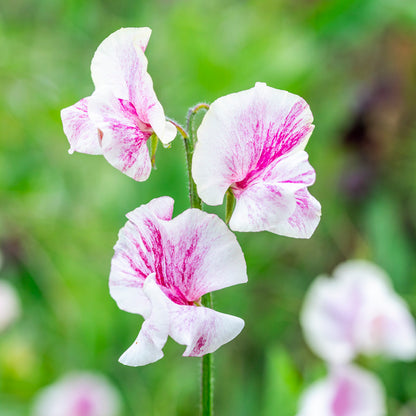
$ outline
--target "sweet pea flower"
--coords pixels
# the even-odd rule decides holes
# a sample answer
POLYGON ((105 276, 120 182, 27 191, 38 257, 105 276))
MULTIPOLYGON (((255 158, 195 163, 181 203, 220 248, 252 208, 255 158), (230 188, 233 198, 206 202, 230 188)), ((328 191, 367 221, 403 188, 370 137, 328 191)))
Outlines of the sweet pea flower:
POLYGON ((193 157, 192 174, 196 184, 198 193, 202 200, 209 205, 220 205, 227 190, 232 192, 236 200, 235 208, 229 223, 231 229, 237 231, 261 231, 265 230, 282 235, 299 238, 309 238, 319 223, 321 212, 320 203, 308 193, 307 187, 315 182, 315 172, 308 161, 308 156, 304 149, 313 130, 313 117, 308 105, 302 98, 288 92, 272 88, 263 83, 256 83, 254 88, 225 96, 218 99, 210 106, 197 132, 198 139, 193 157))
POLYGON ((19 316, 21 312, 20 302, 16 292, 14 288, 8 282, 4 280, 0 280, 0 332, 1 332, 11 325, 19 316))
POLYGON ((174 200, 169 197, 159 197, 127 214, 128 221, 119 233, 119 238, 114 248, 115 254, 112 260, 109 285, 111 294, 121 310, 142 315, 145 319, 137 338, 131 346, 120 358, 121 363, 132 366, 146 365, 163 357, 162 349, 169 335, 178 343, 187 346, 183 356, 201 356, 214 351, 237 336, 244 326, 244 321, 239 318, 217 312, 201 305, 201 296, 210 292, 247 281, 245 261, 240 247, 234 235, 216 215, 206 213, 196 209, 189 209, 172 220, 174 200))
POLYGON ((307 389, 301 397, 298 416, 384 416, 386 412, 383 387, 379 381, 374 375, 355 366, 341 366, 343 367, 332 368, 328 377, 321 381, 317 382, 307 389))
POLYGON ((147 71, 147 59, 144 53, 151 34, 150 28, 122 28, 109 36, 101 43, 95 53, 91 63, 91 73, 95 88, 94 94, 61 111, 64 131, 70 143, 69 153, 77 152, 91 154, 102 154, 111 165, 137 181, 144 181, 149 177, 151 170, 151 162, 146 142, 154 132, 165 146, 172 141, 176 135, 176 128, 165 119, 164 111, 154 92, 152 79, 147 71))
POLYGON ((120 400, 118 392, 115 389, 104 377, 98 374, 86 372, 68 374, 53 384, 40 391, 36 397, 33 408, 32 416, 118 416, 120 413, 120 400))
POLYGON ((334 277, 330 278, 323 276, 317 278, 308 291, 301 314, 301 322, 307 341, 314 352, 327 361, 336 363, 349 362, 359 353, 368 355, 375 354, 384 354, 393 358, 404 360, 413 360, 416 356, 416 333, 415 324, 406 304, 394 291, 385 272, 377 266, 369 262, 361 260, 352 260, 339 265, 333 273, 334 277))

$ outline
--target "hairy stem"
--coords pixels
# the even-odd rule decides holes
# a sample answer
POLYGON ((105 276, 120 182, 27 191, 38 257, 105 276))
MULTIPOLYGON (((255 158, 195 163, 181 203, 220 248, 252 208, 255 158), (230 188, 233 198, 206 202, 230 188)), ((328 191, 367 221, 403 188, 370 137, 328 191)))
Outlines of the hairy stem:
MULTIPOLYGON (((198 105, 190 109, 188 113, 187 124, 187 131, 179 124, 172 120, 170 120, 175 126, 183 138, 185 148, 186 156, 189 185, 189 195, 191 208, 202 209, 202 202, 197 193, 196 185, 192 177, 192 160, 194 149, 195 141, 193 125, 193 119, 196 113, 201 109, 207 109, 209 108, 208 104, 198 104, 198 105)), ((213 354, 207 354, 202 357, 201 393, 201 398, 202 416, 213 416, 213 398, 214 394, 213 365, 213 354)), ((202 305, 208 307, 212 308, 212 294, 208 293, 202 297, 202 305)))

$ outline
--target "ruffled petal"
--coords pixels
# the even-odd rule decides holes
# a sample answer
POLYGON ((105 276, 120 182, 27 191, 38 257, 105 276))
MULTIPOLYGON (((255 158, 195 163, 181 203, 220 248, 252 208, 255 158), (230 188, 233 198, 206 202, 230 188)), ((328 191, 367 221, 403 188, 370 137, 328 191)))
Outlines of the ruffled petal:
POLYGON ((351 361, 357 352, 356 331, 356 322, 359 311, 358 309, 361 303, 361 298, 353 295, 359 293, 358 288, 348 287, 342 282, 322 276, 314 280, 308 291, 305 299, 301 313, 301 323, 306 341, 310 347, 315 353, 326 361, 334 363, 345 363, 351 361))
POLYGON ((277 234, 300 238, 309 238, 320 221, 320 204, 308 192, 306 188, 315 182, 315 172, 309 163, 307 153, 303 151, 295 152, 276 160, 262 172, 260 176, 249 184, 245 181, 236 183, 231 187, 236 197, 236 206, 230 221, 230 228, 236 231, 261 231, 266 230, 277 234))
POLYGON ((386 411, 385 404, 384 390, 380 382, 374 375, 355 366, 350 365, 331 369, 330 374, 327 378, 314 384, 305 391, 300 401, 300 410, 296 416, 384 416, 386 411))
POLYGON ((296 206, 294 195, 296 189, 290 189, 290 187, 279 184, 275 184, 258 181, 236 197, 236 205, 229 223, 231 229, 235 231, 247 232, 248 231, 271 231, 276 224, 287 220, 295 210, 296 206))
POLYGON ((287 221, 277 223, 270 228, 270 231, 276 234, 296 238, 310 238, 319 224, 321 216, 321 205, 306 189, 302 189, 295 192, 296 207, 294 213, 289 217, 287 221))
POLYGON ((234 235, 220 218, 215 215, 206 213, 196 209, 188 209, 173 220, 165 224, 166 231, 169 236, 166 255, 170 260, 170 267, 166 268, 167 275, 163 284, 173 288, 178 291, 189 301, 198 301, 201 296, 210 292, 247 281, 246 266, 243 253, 234 235))
POLYGON ((237 336, 242 330, 244 326, 244 321, 237 317, 221 313, 205 307, 193 306, 183 306, 170 302, 170 335, 177 343, 188 346, 182 356, 195 356, 199 357, 215 351, 221 346, 229 342, 237 336))
POLYGON ((122 364, 130 366, 141 366, 149 364, 158 360, 163 357, 162 349, 167 341, 169 330, 169 322, 170 320, 168 306, 168 300, 155 282, 155 273, 147 277, 144 284, 143 289, 151 304, 151 310, 141 328, 138 336, 135 341, 128 350, 126 350, 119 360, 122 364))
POLYGON ((89 113, 91 118, 103 134, 102 141, 103 154, 110 164, 130 177, 138 181, 144 181, 149 177, 151 170, 151 164, 149 152, 146 143, 151 134, 151 130, 149 130, 142 123, 134 107, 130 102, 118 99, 108 90, 96 90, 91 97, 89 105, 89 113))
POLYGON ((111 295, 121 310, 146 316, 149 312, 150 305, 142 289, 145 280, 151 273, 165 274, 166 264, 163 255, 163 238, 164 231, 158 222, 158 218, 167 219, 172 215, 174 200, 168 197, 163 197, 152 200, 149 204, 141 206, 127 215, 128 221, 120 231, 118 240, 114 248, 115 252, 112 261, 109 283, 111 295))
POLYGON ((144 53, 152 31, 146 27, 141 28, 122 28, 111 34, 100 44, 95 53, 91 63, 91 75, 96 89, 104 87, 110 88, 114 95, 118 98, 130 101, 136 94, 135 90, 141 82, 144 75, 147 71, 147 60, 144 53))
POLYGON ((198 193, 204 202, 211 205, 218 205, 222 203, 224 194, 228 187, 234 183, 246 180, 257 176, 275 160, 295 150, 303 150, 313 130, 313 117, 308 105, 302 98, 284 91, 271 88, 262 83, 257 83, 254 88, 222 97, 218 99, 211 105, 202 122, 197 132, 198 138, 193 159, 192 173, 198 189, 198 193))
POLYGON ((97 155, 102 154, 102 150, 100 144, 98 128, 95 125, 91 120, 88 114, 88 102, 91 97, 85 97, 75 104, 60 111, 64 132, 67 137, 70 144, 69 153, 77 152, 97 155))
POLYGON ((147 71, 148 62, 144 52, 148 42, 151 32, 150 28, 124 28, 115 32, 105 39, 98 48, 91 63, 91 73, 96 89, 109 89, 115 97, 128 101, 133 105, 141 123, 150 126, 165 146, 176 137, 176 128, 166 120, 163 108, 158 100, 153 87, 153 82, 147 71))

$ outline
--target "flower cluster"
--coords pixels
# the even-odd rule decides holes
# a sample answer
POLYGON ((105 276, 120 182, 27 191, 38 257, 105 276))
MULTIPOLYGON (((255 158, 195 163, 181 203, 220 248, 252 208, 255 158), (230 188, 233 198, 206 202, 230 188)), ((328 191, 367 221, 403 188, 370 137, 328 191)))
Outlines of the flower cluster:
MULTIPOLYGON (((191 186, 195 186, 200 199, 208 205, 221 205, 226 193, 235 201, 235 208, 231 213, 229 225, 233 231, 264 231, 299 238, 309 238, 319 223, 321 212, 320 204, 306 189, 315 182, 315 172, 304 149, 314 128, 312 114, 307 103, 299 96, 258 83, 253 88, 219 98, 209 107, 197 132, 197 139, 174 121, 167 119, 153 89, 152 79, 148 73, 145 52, 151 32, 149 28, 129 28, 118 30, 103 41, 96 51, 91 64, 91 73, 95 88, 94 93, 62 111, 63 127, 70 144, 70 151, 103 155, 111 165, 137 181, 144 181, 150 176, 153 153, 149 154, 147 141, 160 140, 165 146, 175 138, 177 129, 182 135, 186 145, 191 186)), ((168 336, 186 347, 184 356, 200 356, 213 351, 239 334, 245 324, 241 319, 220 313, 202 305, 201 298, 203 294, 247 281, 246 267, 242 251, 234 235, 219 217, 192 208, 172 219, 174 201, 168 197, 159 197, 127 214, 128 221, 119 234, 110 274, 110 293, 122 310, 142 315, 145 320, 136 340, 119 360, 126 365, 144 365, 160 359, 168 336)))
POLYGON ((327 416, 381 416, 385 414, 383 388, 375 376, 351 364, 357 355, 383 355, 400 360, 412 360, 416 358, 416 326, 406 304, 394 291, 385 272, 377 266, 369 262, 361 260, 352 260, 338 266, 333 273, 333 278, 322 276, 315 280, 306 296, 301 316, 301 322, 307 342, 313 351, 329 364, 329 376, 323 381, 318 382, 306 391, 301 400, 299 416, 310 416, 318 414, 327 416))

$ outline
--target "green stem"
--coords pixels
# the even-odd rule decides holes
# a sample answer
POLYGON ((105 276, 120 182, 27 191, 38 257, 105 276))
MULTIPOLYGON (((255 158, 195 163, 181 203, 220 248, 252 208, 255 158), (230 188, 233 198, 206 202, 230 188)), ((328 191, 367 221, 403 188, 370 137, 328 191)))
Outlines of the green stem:
MULTIPOLYGON (((208 353, 202 357, 202 369, 201 390, 202 416, 213 416, 214 402, 214 388, 213 365, 214 357, 212 353, 208 353)), ((202 297, 202 305, 211 308, 213 307, 213 298, 212 293, 208 293, 202 297)))
POLYGON ((178 123, 173 120, 169 119, 169 120, 176 128, 183 138, 185 148, 187 164, 187 168, 189 187, 189 195, 191 208, 202 209, 202 204, 201 200, 198 196, 195 182, 193 181, 192 174, 192 160, 194 147, 193 145, 192 134, 188 135, 185 129, 178 123))
MULTIPOLYGON (((192 177, 192 160, 194 149, 195 141, 193 125, 193 119, 196 113, 202 109, 208 109, 210 105, 202 103, 197 105, 189 110, 187 120, 187 131, 177 123, 171 120, 183 138, 185 148, 186 156, 189 185, 189 195, 191 208, 202 209, 202 202, 197 193, 196 185, 192 177)), ((214 394, 213 379, 213 354, 207 354, 202 357, 201 393, 202 416, 213 416, 213 398, 214 394)), ((212 294, 208 293, 202 297, 201 302, 203 306, 212 308, 212 294)))

